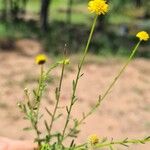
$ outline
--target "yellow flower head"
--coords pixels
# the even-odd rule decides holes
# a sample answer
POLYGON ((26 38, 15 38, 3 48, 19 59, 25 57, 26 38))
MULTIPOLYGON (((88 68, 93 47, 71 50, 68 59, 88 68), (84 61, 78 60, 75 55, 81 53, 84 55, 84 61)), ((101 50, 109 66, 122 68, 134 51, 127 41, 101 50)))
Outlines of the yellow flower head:
POLYGON ((35 59, 36 63, 37 64, 41 65, 44 64, 47 60, 47 59, 46 55, 42 54, 38 54, 40 55, 37 55, 35 59))
POLYGON ((60 64, 68 65, 70 63, 70 59, 65 59, 58 62, 60 64))
POLYGON ((92 134, 94 135, 89 136, 88 140, 89 144, 93 145, 97 145, 95 144, 99 143, 99 138, 96 134, 92 134))
POLYGON ((88 4, 88 9, 91 13, 95 13, 98 15, 104 14, 103 15, 107 13, 109 9, 109 6, 106 2, 106 0, 90 0, 88 4))
POLYGON ((136 38, 137 36, 140 40, 140 41, 144 40, 142 41, 147 41, 149 38, 149 34, 147 32, 143 31, 137 33, 136 38))

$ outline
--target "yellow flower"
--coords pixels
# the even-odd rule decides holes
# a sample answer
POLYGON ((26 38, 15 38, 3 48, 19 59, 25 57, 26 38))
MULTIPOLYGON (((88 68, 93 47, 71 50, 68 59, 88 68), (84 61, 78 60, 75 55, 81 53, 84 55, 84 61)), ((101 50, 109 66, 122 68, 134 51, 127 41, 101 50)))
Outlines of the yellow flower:
POLYGON ((96 134, 92 134, 94 135, 89 136, 88 140, 89 142, 89 144, 93 145, 97 145, 95 144, 99 143, 99 139, 97 135, 96 134))
POLYGON ((88 9, 91 13, 95 13, 98 15, 104 14, 103 15, 107 13, 109 9, 109 6, 106 2, 106 0, 90 0, 88 4, 88 9))
POLYGON ((47 59, 46 55, 42 54, 38 54, 40 55, 37 55, 35 59, 36 63, 37 64, 41 65, 44 64, 47 60, 47 59))
POLYGON ((142 32, 138 32, 136 36, 137 37, 140 39, 141 42, 143 39, 143 41, 147 41, 149 38, 149 34, 145 31, 140 31, 142 32))
POLYGON ((65 59, 58 62, 60 64, 65 64, 66 65, 70 63, 70 59, 65 59))

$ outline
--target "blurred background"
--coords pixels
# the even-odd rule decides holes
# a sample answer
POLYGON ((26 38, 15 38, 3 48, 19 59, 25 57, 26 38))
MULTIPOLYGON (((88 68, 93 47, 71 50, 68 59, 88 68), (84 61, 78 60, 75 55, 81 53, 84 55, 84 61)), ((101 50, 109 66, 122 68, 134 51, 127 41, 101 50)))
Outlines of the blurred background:
MULTIPOLYGON (((53 62, 62 56, 64 49, 66 49, 68 54, 71 59, 71 64, 68 66, 65 77, 62 98, 62 105, 67 104, 70 97, 71 82, 76 72, 76 67, 82 51, 85 45, 94 16, 87 11, 87 0, 0 0, 0 69, 0 135, 20 139, 32 139, 35 134, 22 131, 22 128, 26 127, 27 122, 23 120, 16 105, 19 100, 23 99, 23 90, 26 86, 32 89, 36 84, 38 77, 39 69, 34 62, 34 57, 39 53, 45 52, 49 56, 49 63, 53 62)), ((79 103, 74 111, 74 117, 82 115, 82 111, 88 111, 95 102, 99 94, 103 93, 113 77, 129 55, 132 48, 137 42, 136 33, 142 30, 144 30, 150 33, 150 0, 109 0, 110 10, 106 16, 99 17, 86 62, 83 71, 85 74, 80 83, 78 91, 79 103)), ((85 141, 86 137, 93 132, 105 136, 117 138, 131 137, 142 137, 150 134, 150 74, 150 42, 142 42, 136 57, 132 62, 124 74, 120 79, 114 89, 109 95, 103 104, 101 109, 92 117, 87 120, 87 124, 82 127, 82 131, 80 136, 78 142, 85 141)), ((52 75, 49 82, 51 85, 47 90, 44 98, 43 107, 49 104, 51 109, 54 103, 54 95, 51 93, 57 84, 60 71, 59 67, 52 75)), ((148 144, 142 147, 131 147, 132 150, 149 150, 150 145, 148 144)), ((61 124, 55 126, 57 131, 60 127, 61 124)), ((41 130, 44 130, 41 124, 41 130)))
MULTIPOLYGON (((1 47, 6 48, 13 45, 16 40, 26 38, 39 40, 42 45, 43 49, 48 52, 58 55, 62 53, 62 50, 65 44, 68 44, 68 53, 76 53, 80 51, 83 47, 85 43, 89 30, 93 20, 93 15, 90 15, 87 9, 87 0, 0 0, 0 20, 1 18, 0 27, 0 37, 1 47)), ((99 17, 95 34, 91 47, 91 52, 97 54, 103 54, 124 55, 127 53, 128 45, 134 43, 135 39, 135 35, 139 30, 143 29, 149 31, 150 29, 150 9, 149 11, 150 3, 148 0, 110 0, 110 9, 109 13, 105 16, 99 17)), ((148 45, 145 45, 138 55, 145 57, 149 57, 148 49, 148 45)))

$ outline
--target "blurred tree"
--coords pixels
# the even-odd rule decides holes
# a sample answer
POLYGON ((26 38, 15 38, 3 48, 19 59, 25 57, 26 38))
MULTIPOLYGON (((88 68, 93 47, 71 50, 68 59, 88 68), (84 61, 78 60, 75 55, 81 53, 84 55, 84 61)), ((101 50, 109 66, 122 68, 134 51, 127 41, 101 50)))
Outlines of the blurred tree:
POLYGON ((40 22, 42 31, 46 31, 48 26, 48 17, 49 7, 51 3, 52 0, 41 0, 41 7, 40 18, 40 22))
POLYGON ((71 24, 71 22, 72 10, 73 0, 68 0, 67 13, 67 24, 71 24))
POLYGON ((133 1, 129 0, 109 0, 113 7, 113 11, 118 12, 123 9, 123 7, 127 6, 125 5, 129 5, 134 4, 132 3, 136 0, 133 1))
POLYGON ((8 4, 8 0, 3 0, 2 3, 3 7, 2 5, 2 13, 1 17, 2 19, 6 19, 7 18, 8 4))
POLYGON ((19 18, 20 14, 25 14, 26 10, 26 8, 27 2, 30 0, 7 0, 9 1, 8 6, 9 4, 10 8, 9 12, 11 16, 11 19, 15 20, 19 18))
POLYGON ((10 9, 11 19, 15 20, 18 19, 19 9, 19 0, 10 0, 10 9))
POLYGON ((142 5, 142 1, 140 0, 135 0, 136 6, 136 7, 140 7, 142 5))
POLYGON ((27 2, 28 4, 29 0, 21 0, 21 4, 20 9, 21 7, 21 13, 26 14, 26 10, 27 2))
MULTIPOLYGON (((109 17, 107 17, 103 15, 104 16, 98 17, 97 30, 102 31, 103 31, 105 26, 106 26, 108 19, 107 18, 109 17)), ((110 1, 111 0, 107 0, 108 4, 110 1)))
POLYGON ((99 17, 98 16, 97 29, 99 31, 104 31, 106 25, 107 19, 107 17, 103 16, 99 17))
POLYGON ((66 24, 67 22, 68 32, 68 42, 71 46, 72 42, 72 38, 71 29, 72 15, 72 12, 73 0, 68 0, 67 9, 66 13, 67 13, 66 17, 67 15, 66 19, 67 17, 67 21, 66 24))

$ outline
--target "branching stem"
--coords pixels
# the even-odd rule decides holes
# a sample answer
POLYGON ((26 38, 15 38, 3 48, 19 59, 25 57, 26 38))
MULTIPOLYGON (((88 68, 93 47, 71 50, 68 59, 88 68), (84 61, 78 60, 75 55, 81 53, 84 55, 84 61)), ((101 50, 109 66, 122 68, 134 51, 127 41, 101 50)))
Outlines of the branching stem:
MULTIPOLYGON (((77 124, 76 128, 80 126, 84 121, 84 120, 90 116, 94 111, 95 113, 95 110, 99 107, 101 103, 105 98, 108 94, 112 88, 118 80, 121 75, 124 71, 132 59, 136 52, 141 42, 142 41, 139 41, 134 48, 131 53, 129 57, 122 68, 120 70, 113 80, 112 82, 108 87, 102 96, 99 96, 99 98, 97 102, 91 110, 85 114, 84 114, 83 118, 79 120, 78 125, 77 124)), ((65 138, 69 136, 72 132, 72 129, 65 137, 65 138)))
POLYGON ((52 116, 49 129, 49 135, 50 135, 52 128, 55 118, 55 117, 57 110, 60 99, 60 96, 62 84, 64 73, 65 66, 65 62, 63 62, 62 67, 61 75, 59 84, 58 88, 58 92, 56 92, 56 102, 53 113, 52 112, 52 116))
POLYGON ((86 46, 84 52, 83 57, 82 57, 78 67, 78 70, 75 81, 73 85, 73 92, 71 98, 71 100, 69 108, 67 108, 67 116, 64 128, 62 134, 62 141, 63 141, 67 127, 69 122, 72 109, 73 106, 76 100, 76 92, 78 83, 80 76, 81 70, 86 56, 88 51, 89 47, 92 37, 96 24, 96 23, 98 16, 95 16, 95 17, 90 33, 86 46))

